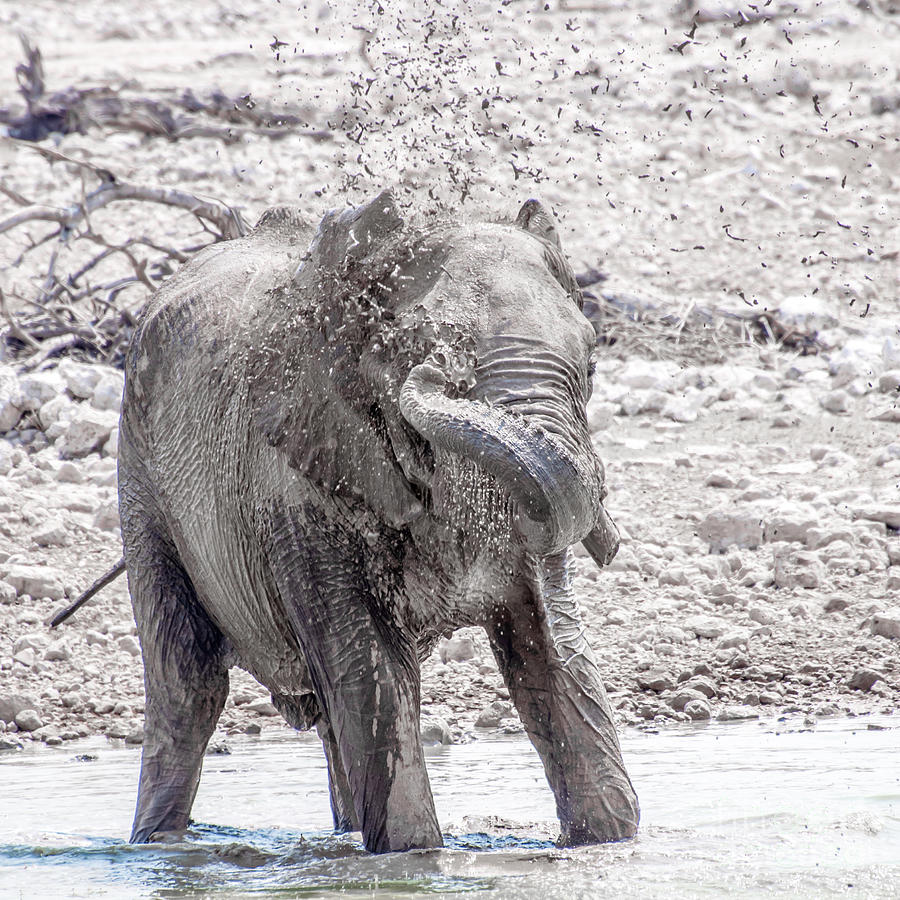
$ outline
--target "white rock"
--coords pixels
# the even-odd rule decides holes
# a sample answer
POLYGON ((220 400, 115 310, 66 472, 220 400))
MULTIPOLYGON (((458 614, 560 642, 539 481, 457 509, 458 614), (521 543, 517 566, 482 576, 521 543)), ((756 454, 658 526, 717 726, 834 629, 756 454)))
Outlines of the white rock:
POLYGON ((900 529, 900 503, 888 505, 869 505, 852 509, 852 514, 855 519, 863 519, 883 523, 889 527, 895 529, 900 529))
POLYGON ((119 418, 115 412, 98 409, 82 404, 61 438, 59 450, 60 458, 67 459, 81 457, 99 448, 108 441, 113 428, 117 427, 119 418))
POLYGON ((107 441, 103 446, 103 454, 108 457, 115 459, 117 459, 118 456, 119 426, 113 428, 107 441))
POLYGON ((748 611, 748 617, 753 621, 761 625, 771 625, 777 623, 779 619, 778 615, 768 608, 757 606, 751 606, 748 611))
POLYGON ((815 589, 821 585, 825 577, 825 568, 821 561, 816 554, 808 551, 790 551, 790 545, 785 544, 775 552, 774 571, 774 581, 776 586, 780 588, 794 588, 815 589))
POLYGON ((20 393, 17 375, 12 367, 6 366, 0 366, 0 434, 7 432, 16 426, 21 416, 20 393))
POLYGON ((103 373, 99 379, 94 389, 91 401, 93 406, 97 409, 119 411, 121 406, 121 402, 124 385, 124 377, 122 373, 115 370, 110 370, 103 373))
POLYGON ((63 461, 56 472, 56 480, 61 483, 67 483, 78 484, 83 482, 84 478, 83 472, 79 466, 73 462, 69 461, 63 461))
POLYGON ((883 393, 888 393, 900 391, 900 368, 882 373, 878 380, 878 384, 879 390, 883 393))
POLYGON ((661 410, 661 415, 678 423, 691 423, 698 419, 704 398, 700 393, 688 395, 669 397, 661 410))
POLYGON ((727 623, 722 619, 717 617, 704 614, 700 614, 689 617, 683 624, 685 629, 693 632, 699 637, 712 639, 720 637, 727 631, 727 623))
POLYGON ((49 640, 47 636, 41 633, 30 633, 19 636, 13 644, 13 651, 14 655, 25 649, 42 650, 47 647, 49 640))
POLYGON ((850 407, 850 395, 844 390, 839 389, 826 393, 820 400, 820 404, 826 411, 837 414, 846 413, 850 407))
POLYGON ((18 597, 25 594, 35 597, 48 597, 55 600, 62 599, 65 595, 64 587, 65 575, 61 570, 45 566, 36 566, 17 564, 8 567, 3 579, 16 590, 18 597))
POLYGON ((882 349, 882 359, 885 370, 900 369, 900 338, 887 337, 884 342, 882 349))
POLYGON ((428 744, 439 744, 448 745, 453 743, 453 738, 449 727, 445 719, 436 715, 423 714, 420 718, 420 732, 423 743, 428 744))
POLYGON ((475 658, 477 652, 474 640, 470 637, 466 635, 455 635, 448 639, 441 639, 438 646, 438 653, 442 663, 446 663, 450 660, 460 662, 475 658))
POLYGON ((732 545, 752 549, 759 546, 763 538, 763 521, 758 510, 750 508, 727 507, 722 509, 710 511, 699 523, 698 532, 700 538, 708 543, 712 552, 719 552, 732 545))
POLYGON ((119 530, 120 525, 119 516, 118 503, 116 500, 102 503, 95 516, 93 523, 94 527, 107 531, 114 532, 119 530))
POLYGON ((130 635, 125 635, 117 639, 117 647, 135 657, 142 655, 139 643, 130 635))
POLYGON ((13 654, 13 661, 19 663, 24 666, 29 668, 33 666, 36 658, 35 651, 30 648, 25 648, 13 654))
POLYGON ((35 530, 32 536, 35 542, 38 546, 47 547, 58 547, 67 546, 70 542, 70 536, 62 520, 58 518, 50 518, 35 530))
POLYGON ((680 371, 677 363, 665 360, 648 360, 637 358, 633 358, 628 360, 624 366, 617 375, 618 382, 631 388, 666 390, 671 384, 671 379, 680 371))
POLYGON ((277 716, 279 714, 275 706, 269 700, 261 699, 254 702, 246 704, 244 708, 263 716, 277 716))
POLYGON ((779 541, 806 543, 809 531, 819 526, 821 517, 811 507, 802 508, 797 505, 792 509, 787 511, 779 511, 767 516, 764 528, 764 541, 768 543, 779 541))
POLYGON ((87 399, 92 397, 94 389, 101 376, 102 369, 98 366, 85 364, 70 360, 62 360, 58 367, 58 371, 63 379, 70 393, 75 397, 81 399, 87 399))
POLYGON ((43 726, 43 722, 38 712, 33 709, 25 709, 18 713, 15 718, 15 723, 20 731, 32 732, 38 730, 43 726))
POLYGON ((12 450, 6 441, 0 439, 0 476, 5 476, 13 469, 13 457, 12 450))
POLYGON ((49 370, 25 375, 19 379, 20 400, 19 405, 22 410, 36 412, 46 403, 56 397, 65 390, 65 383, 56 370, 49 370))
POLYGON ((870 630, 872 634, 894 639, 900 639, 900 607, 895 607, 872 615, 870 622, 870 630))
POLYGON ((799 295, 786 298, 780 302, 775 312, 777 319, 784 324, 796 326, 800 331, 813 332, 833 328, 838 325, 838 321, 830 310, 830 305, 824 296, 808 295, 799 295))
POLYGON ((62 433, 66 424, 71 421, 76 409, 75 404, 62 392, 56 395, 41 406, 37 414, 38 421, 42 429, 46 432, 55 424, 59 425, 56 436, 62 433))
POLYGON ((60 639, 51 643, 46 649, 42 657, 48 661, 64 661, 70 658, 70 651, 64 639, 60 639))
POLYGON ((10 605, 14 603, 18 597, 18 593, 13 585, 4 580, 0 582, 0 604, 6 605, 10 605))

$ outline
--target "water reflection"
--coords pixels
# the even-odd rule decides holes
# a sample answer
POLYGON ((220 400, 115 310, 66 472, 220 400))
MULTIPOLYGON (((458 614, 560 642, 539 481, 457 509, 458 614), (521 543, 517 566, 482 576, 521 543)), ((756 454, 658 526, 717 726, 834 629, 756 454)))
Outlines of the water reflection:
POLYGON ((852 883, 855 896, 892 896, 900 883, 900 723, 884 717, 878 720, 844 720, 821 724, 813 730, 755 723, 626 735, 622 749, 642 802, 643 820, 639 838, 629 843, 562 851, 555 848, 554 804, 535 753, 524 739, 487 739, 468 745, 428 749, 428 763, 440 820, 446 832, 447 849, 372 857, 352 837, 331 835, 324 762, 316 739, 287 733, 260 740, 240 739, 231 744, 232 755, 208 756, 194 814, 200 823, 183 843, 137 847, 124 843, 133 810, 139 751, 94 742, 0 756, 0 897, 327 897, 407 897, 410 893, 535 898, 614 896, 673 897, 842 896, 852 883))

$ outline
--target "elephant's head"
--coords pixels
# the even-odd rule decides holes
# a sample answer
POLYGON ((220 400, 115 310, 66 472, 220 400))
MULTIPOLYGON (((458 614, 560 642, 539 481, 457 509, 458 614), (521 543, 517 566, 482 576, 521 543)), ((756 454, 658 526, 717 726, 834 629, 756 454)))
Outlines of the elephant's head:
POLYGON ((274 346, 273 354, 260 356, 259 419, 272 443, 286 446, 294 466, 332 490, 337 487, 361 497, 392 526, 400 527, 447 496, 450 483, 463 477, 479 485, 481 496, 504 521, 501 526, 538 557, 554 553, 580 540, 601 566, 610 560, 617 549, 617 531, 603 509, 603 467, 592 448, 585 417, 595 332, 581 312, 581 296, 549 215, 534 199, 526 202, 513 223, 471 224, 449 221, 406 223, 389 191, 359 208, 326 215, 289 289, 315 299, 298 307, 314 316, 321 342, 319 354, 286 361, 279 349, 292 341, 280 318, 253 338, 252 344, 274 346), (377 408, 382 419, 376 433, 361 439, 363 422, 377 408), (375 395, 375 404, 346 364, 358 355, 363 381, 375 395), (325 412, 324 384, 334 385, 330 396, 325 412), (273 386, 272 372, 279 370, 283 387, 273 386), (282 339, 273 345, 268 335, 281 331, 282 339), (309 377, 317 364, 322 378, 309 377), (301 397, 296 385, 308 385, 301 397))
MULTIPOLYGON (((401 414, 389 429, 396 454, 409 481, 428 489, 439 476, 420 464, 423 454, 415 449, 416 438, 428 442, 433 457, 452 453, 485 474, 511 500, 509 511, 515 531, 534 555, 549 555, 581 540, 601 566, 612 558, 618 545, 617 532, 600 503, 605 493, 602 464, 593 451, 584 413, 591 388, 591 357, 596 341, 595 332, 581 312, 581 296, 549 214, 535 200, 528 200, 513 223, 440 225, 403 238, 388 254, 394 266, 378 279, 381 302, 391 313, 369 346, 368 359, 392 360, 369 368, 381 373, 392 404, 401 414)), ((396 235, 404 230, 390 194, 384 194, 356 212, 351 250, 379 240, 387 222, 397 222, 396 235)))

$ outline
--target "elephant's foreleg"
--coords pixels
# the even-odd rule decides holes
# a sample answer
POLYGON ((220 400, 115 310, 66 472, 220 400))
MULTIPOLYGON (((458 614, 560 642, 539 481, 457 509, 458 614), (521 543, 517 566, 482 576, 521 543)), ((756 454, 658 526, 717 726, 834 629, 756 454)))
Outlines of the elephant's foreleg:
POLYGON ((374 853, 441 846, 442 842, 425 765, 419 727, 419 673, 414 640, 403 633, 401 625, 370 611, 372 600, 363 569, 340 535, 330 537, 324 524, 318 530, 316 548, 307 547, 305 534, 288 523, 276 530, 272 557, 277 582, 306 658, 315 690, 333 731, 365 846, 374 853))
POLYGON ((190 580, 179 563, 173 547, 149 531, 130 530, 124 527, 129 585, 143 655, 145 679, 145 722, 139 790, 131 842, 146 842, 154 833, 185 830, 199 781, 204 752, 228 695, 228 670, 223 661, 222 637, 198 602, 190 580))
POLYGON ((639 819, 638 801, 624 766, 612 716, 595 659, 585 637, 565 560, 562 555, 542 561, 533 583, 525 587, 497 613, 489 631, 494 651, 512 698, 542 761, 555 798, 562 830, 560 842, 565 845, 613 841, 631 838, 636 832, 639 819))
POLYGON ((317 730, 322 741, 328 767, 329 791, 335 832, 342 833, 361 830, 354 807, 350 785, 345 771, 338 744, 331 726, 327 719, 322 717, 317 724, 317 730))

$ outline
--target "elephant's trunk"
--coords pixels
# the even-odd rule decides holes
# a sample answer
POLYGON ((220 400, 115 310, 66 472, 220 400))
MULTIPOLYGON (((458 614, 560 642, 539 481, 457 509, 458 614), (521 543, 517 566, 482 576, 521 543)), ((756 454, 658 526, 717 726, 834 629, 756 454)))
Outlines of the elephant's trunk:
MULTIPOLYGON (((446 394, 447 379, 436 366, 426 362, 414 367, 400 390, 400 408, 403 415, 414 428, 436 447, 458 454, 493 476, 512 498, 515 506, 514 523, 530 551, 539 556, 555 553, 593 533, 601 522, 602 477, 598 460, 590 453, 573 453, 545 429, 536 427, 527 418, 481 401, 449 398, 446 394)), ((607 549, 600 554, 607 556, 609 542, 602 531, 597 538, 607 549)))

